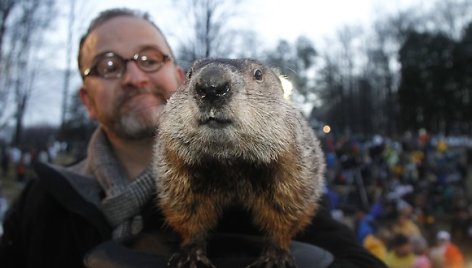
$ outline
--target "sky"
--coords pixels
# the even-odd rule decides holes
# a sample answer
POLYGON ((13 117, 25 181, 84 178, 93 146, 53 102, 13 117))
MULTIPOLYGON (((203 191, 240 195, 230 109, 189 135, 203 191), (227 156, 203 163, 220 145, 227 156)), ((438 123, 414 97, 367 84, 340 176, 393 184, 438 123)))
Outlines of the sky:
MULTIPOLYGON (((280 38, 292 42, 299 36, 303 35, 309 37, 316 47, 329 47, 329 41, 342 26, 349 25, 358 25, 366 27, 377 18, 396 12, 401 9, 422 6, 431 1, 419 0, 321 0, 243 0, 238 7, 238 16, 234 18, 238 26, 255 32, 265 46, 274 46, 280 38)), ((117 7, 125 7, 147 11, 163 31, 168 38, 171 46, 176 47, 178 42, 186 35, 185 27, 182 27, 183 14, 175 4, 176 0, 79 0, 77 4, 77 20, 81 21, 77 28, 78 33, 82 34, 92 18, 105 9, 117 7)), ((61 73, 54 72, 53 77, 47 77, 46 82, 39 82, 34 94, 32 103, 28 109, 25 119, 25 125, 45 124, 56 125, 60 120, 61 94, 63 82, 61 73)), ((66 29, 67 23, 66 16, 68 12, 70 0, 57 0, 64 5, 59 10, 59 17, 55 28, 48 36, 49 40, 54 44, 50 47, 55 55, 48 64, 55 70, 64 68, 66 51, 65 44, 67 37, 66 29)), ((70 89, 74 91, 80 86, 80 80, 76 71, 70 89)), ((75 35, 74 41, 78 43, 79 35, 75 35)), ((74 60, 72 65, 73 71, 77 68, 74 60)), ((76 46, 75 44, 73 60, 76 56, 76 46)))

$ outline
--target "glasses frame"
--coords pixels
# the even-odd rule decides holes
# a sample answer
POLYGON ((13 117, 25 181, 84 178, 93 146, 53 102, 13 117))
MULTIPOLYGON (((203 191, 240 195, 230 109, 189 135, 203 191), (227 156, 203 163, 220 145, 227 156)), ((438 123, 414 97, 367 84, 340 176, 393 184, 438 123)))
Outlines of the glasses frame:
POLYGON ((126 71, 128 62, 133 61, 135 62, 138 68, 142 71, 147 73, 151 73, 159 71, 166 63, 173 60, 172 56, 169 55, 162 52, 158 49, 154 47, 147 47, 142 49, 138 52, 134 54, 131 58, 125 58, 111 51, 101 53, 94 57, 93 63, 91 67, 84 70, 82 74, 83 79, 90 76, 94 76, 99 77, 105 79, 116 79, 121 78, 126 71), (118 59, 123 63, 123 67, 122 71, 117 74, 117 76, 105 76, 99 73, 97 69, 100 61, 105 58, 110 58, 114 57, 118 59), (163 59, 159 62, 159 66, 154 70, 145 70, 139 65, 141 54, 145 51, 150 49, 154 50, 161 54, 163 59))

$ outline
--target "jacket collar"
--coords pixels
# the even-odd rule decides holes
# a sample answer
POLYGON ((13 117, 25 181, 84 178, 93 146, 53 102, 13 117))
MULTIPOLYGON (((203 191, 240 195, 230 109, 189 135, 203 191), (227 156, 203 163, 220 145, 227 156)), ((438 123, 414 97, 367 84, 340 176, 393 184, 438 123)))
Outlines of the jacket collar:
POLYGON ((39 163, 34 166, 39 179, 39 183, 42 183, 50 194, 62 205, 67 209, 72 212, 83 216, 88 222, 96 227, 103 237, 111 237, 111 228, 104 216, 99 207, 100 201, 101 189, 97 181, 93 178, 79 173, 73 168, 65 168, 49 164, 39 163))

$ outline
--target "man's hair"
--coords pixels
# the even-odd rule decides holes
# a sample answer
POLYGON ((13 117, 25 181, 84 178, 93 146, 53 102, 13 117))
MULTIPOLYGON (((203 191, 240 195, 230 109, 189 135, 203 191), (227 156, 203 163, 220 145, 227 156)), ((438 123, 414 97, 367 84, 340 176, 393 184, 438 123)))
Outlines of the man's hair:
POLYGON ((82 72, 81 58, 82 58, 82 49, 85 41, 92 31, 101 25, 110 20, 117 17, 124 16, 143 19, 148 22, 157 29, 157 31, 161 34, 164 39, 165 43, 168 47, 172 57, 175 60, 172 50, 165 36, 159 27, 151 20, 150 16, 147 12, 143 12, 126 8, 112 8, 114 9, 109 9, 101 12, 97 17, 92 20, 86 32, 80 39, 78 54, 78 59, 77 57, 78 63, 79 71, 82 72))
POLYGON ((391 246, 394 247, 399 247, 404 245, 410 242, 409 238, 406 236, 402 234, 398 234, 394 236, 391 242, 391 246))

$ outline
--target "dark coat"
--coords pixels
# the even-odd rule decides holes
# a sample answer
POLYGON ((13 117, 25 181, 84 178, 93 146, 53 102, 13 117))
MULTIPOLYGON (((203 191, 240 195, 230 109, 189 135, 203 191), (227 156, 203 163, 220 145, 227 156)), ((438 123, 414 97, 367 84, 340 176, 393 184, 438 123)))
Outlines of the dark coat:
MULTIPOLYGON (((40 165, 36 167, 37 179, 33 179, 27 186, 7 214, 4 223, 4 234, 0 242, 0 267, 69 267, 84 267, 84 257, 92 249, 98 245, 110 240, 112 230, 101 211, 92 203, 86 200, 62 174, 50 166, 40 165)), ((299 241, 315 245, 329 251, 334 256, 335 262, 329 267, 352 267, 367 268, 386 267, 381 262, 371 255, 356 242, 354 234, 345 226, 331 219, 326 212, 320 211, 306 231, 298 235, 295 239, 299 241)), ((249 234, 259 233, 249 222, 241 219, 247 219, 245 212, 236 209, 226 213, 223 217, 217 232, 231 232, 249 234)), ((143 223, 143 233, 152 232, 157 229, 173 232, 166 229, 162 216, 151 201, 142 211, 143 223)), ((124 253, 118 253, 122 258, 124 253)))

